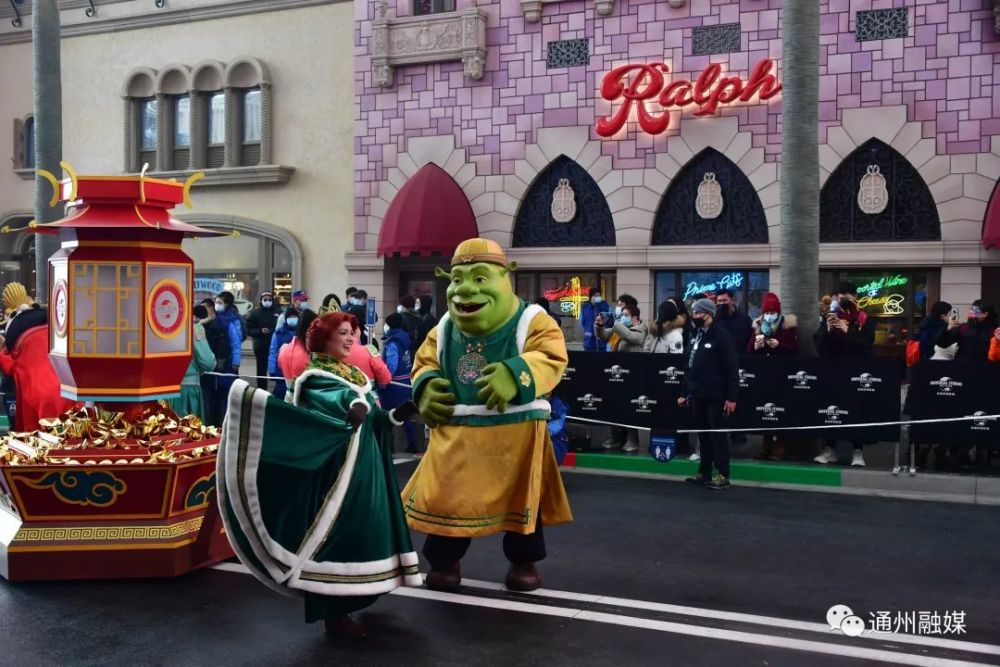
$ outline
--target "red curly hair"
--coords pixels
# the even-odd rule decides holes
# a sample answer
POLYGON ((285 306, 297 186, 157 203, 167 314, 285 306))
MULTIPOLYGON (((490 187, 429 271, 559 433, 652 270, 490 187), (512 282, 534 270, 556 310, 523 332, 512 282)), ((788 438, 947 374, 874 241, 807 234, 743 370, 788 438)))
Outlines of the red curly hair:
POLYGON ((312 353, 323 353, 330 339, 339 327, 346 322, 352 327, 352 331, 359 328, 358 321, 353 314, 342 312, 332 312, 317 318, 313 321, 306 333, 306 350, 312 353))

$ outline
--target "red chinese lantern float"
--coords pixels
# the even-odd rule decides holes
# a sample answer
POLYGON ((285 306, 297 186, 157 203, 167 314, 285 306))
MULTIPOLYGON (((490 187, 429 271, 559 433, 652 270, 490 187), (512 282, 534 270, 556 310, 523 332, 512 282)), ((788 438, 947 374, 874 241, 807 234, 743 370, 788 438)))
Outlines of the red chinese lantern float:
POLYGON ((40 172, 55 188, 51 206, 65 200, 69 213, 57 222, 29 225, 35 233, 59 234, 61 249, 50 259, 49 332, 50 356, 65 398, 97 404, 115 414, 91 408, 42 422, 42 431, 12 434, 0 440, 0 575, 12 581, 172 576, 232 557, 214 501, 217 433, 190 416, 177 416, 157 405, 156 400, 176 396, 192 354, 193 261, 180 249, 184 237, 223 235, 176 220, 169 211, 182 201, 190 207, 189 191, 198 174, 183 182, 135 176, 76 176, 67 163, 61 164, 70 177, 59 182, 49 172, 40 172))
POLYGON ((60 220, 35 227, 33 231, 59 235, 62 247, 50 260, 50 350, 64 397, 80 401, 123 402, 147 401, 176 396, 191 356, 191 308, 193 261, 180 249, 183 237, 222 235, 174 219, 168 211, 188 199, 190 184, 139 176, 71 176, 60 183, 58 196, 67 202, 70 214, 60 220))

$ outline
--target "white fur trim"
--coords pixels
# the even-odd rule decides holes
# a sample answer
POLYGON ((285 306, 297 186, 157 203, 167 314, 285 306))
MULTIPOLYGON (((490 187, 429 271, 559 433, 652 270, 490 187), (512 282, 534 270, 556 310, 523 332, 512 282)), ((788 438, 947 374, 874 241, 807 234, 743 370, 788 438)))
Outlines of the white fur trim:
MULTIPOLYGON (((229 396, 229 409, 224 425, 217 466, 220 491, 230 504, 257 560, 264 566, 264 572, 252 565, 235 540, 231 540, 234 550, 255 577, 270 588, 285 595, 296 595, 299 590, 331 595, 360 595, 385 593, 401 586, 418 586, 423 583, 419 575, 399 575, 384 581, 354 584, 302 581, 300 577, 302 571, 320 574, 364 576, 418 564, 416 552, 407 552, 379 560, 360 563, 316 562, 313 558, 339 516, 356 465, 361 430, 353 434, 345 463, 344 473, 338 483, 328 494, 322 511, 315 521, 310 536, 294 555, 268 536, 260 513, 256 482, 264 415, 268 394, 262 390, 254 390, 253 411, 246 455, 246 474, 243 480, 238 479, 236 465, 239 455, 238 441, 244 390, 249 386, 244 380, 235 380, 229 396), (238 490, 242 480, 247 498, 247 507, 243 506, 238 490), (274 561, 291 566, 291 570, 284 574, 274 561)), ((230 536, 235 535, 224 511, 222 517, 230 536)), ((350 404, 368 402, 359 397, 350 404)), ((344 381, 354 389, 358 386, 344 381)))
POLYGON ((542 399, 537 399, 529 403, 521 405, 509 406, 503 413, 495 409, 489 409, 482 405, 471 405, 461 404, 455 405, 454 417, 477 416, 494 416, 506 414, 515 414, 535 410, 543 410, 548 413, 552 411, 549 401, 542 399))
POLYGON ((405 424, 405 420, 397 420, 394 416, 395 408, 387 412, 390 423, 396 426, 402 426, 405 424))
POLYGON ((538 315, 546 311, 537 304, 533 304, 526 307, 518 321, 516 333, 516 339, 518 354, 523 354, 528 334, 532 320, 538 315))
POLYGON ((296 390, 292 400, 293 405, 300 407, 299 403, 301 392, 298 390, 306 378, 314 376, 336 380, 346 385, 356 393, 361 398, 365 397, 372 389, 371 381, 363 386, 355 384, 343 378, 328 371, 316 368, 307 368, 303 373, 296 378, 295 385, 296 390))

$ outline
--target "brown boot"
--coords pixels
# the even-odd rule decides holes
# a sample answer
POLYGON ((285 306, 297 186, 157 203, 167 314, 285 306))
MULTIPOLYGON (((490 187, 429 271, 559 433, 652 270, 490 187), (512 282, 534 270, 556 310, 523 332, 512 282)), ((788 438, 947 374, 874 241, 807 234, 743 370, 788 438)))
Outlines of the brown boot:
POLYGON ((425 585, 432 590, 447 592, 454 592, 459 589, 461 582, 461 573, 459 561, 440 569, 432 569, 427 575, 425 579, 425 585))
POLYGON ((529 592, 538 589, 541 585, 541 578, 533 563, 517 564, 512 563, 506 576, 505 585, 508 590, 519 592, 529 592))
POLYGON ((327 637, 353 640, 359 640, 367 637, 367 632, 363 626, 348 615, 344 615, 325 619, 325 629, 327 637))

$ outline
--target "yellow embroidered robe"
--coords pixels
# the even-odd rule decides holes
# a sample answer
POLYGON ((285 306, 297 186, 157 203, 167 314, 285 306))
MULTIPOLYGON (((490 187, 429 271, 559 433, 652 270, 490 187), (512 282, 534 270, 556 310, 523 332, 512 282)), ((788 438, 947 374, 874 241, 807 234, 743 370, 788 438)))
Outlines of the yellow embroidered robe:
POLYGON ((432 429, 428 450, 401 494, 408 525, 419 531, 444 536, 469 537, 489 535, 504 531, 526 534, 534 533, 539 517, 545 526, 573 521, 547 427, 548 403, 545 398, 559 382, 568 360, 564 337, 553 318, 539 307, 521 304, 511 321, 491 336, 477 338, 465 337, 446 317, 431 331, 417 353, 412 376, 415 398, 429 380, 439 376, 448 379, 459 400, 450 423, 432 429), (470 355, 482 364, 502 362, 512 371, 519 392, 503 414, 486 408, 475 396, 476 364, 470 364, 470 355))

